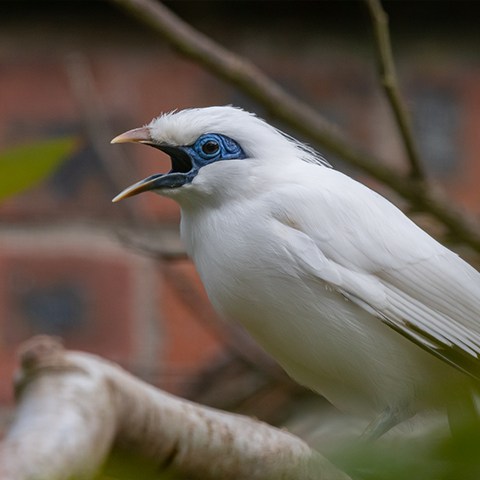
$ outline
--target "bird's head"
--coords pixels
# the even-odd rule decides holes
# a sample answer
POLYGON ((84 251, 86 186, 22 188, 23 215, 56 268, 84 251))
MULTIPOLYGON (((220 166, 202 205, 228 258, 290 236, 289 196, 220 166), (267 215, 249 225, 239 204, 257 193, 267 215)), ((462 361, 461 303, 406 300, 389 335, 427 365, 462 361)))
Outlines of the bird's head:
POLYGON ((226 181, 229 176, 235 172, 234 165, 241 167, 240 162, 256 161, 264 163, 273 162, 278 165, 285 159, 297 158, 318 163, 319 159, 313 151, 268 124, 256 116, 241 109, 228 106, 220 106, 185 110, 162 115, 144 127, 131 130, 113 139, 112 143, 134 142, 148 145, 167 153, 171 158, 173 168, 167 173, 153 175, 129 187, 112 200, 117 201, 147 191, 153 191, 163 196, 174 197, 180 192, 191 189, 205 181, 206 176, 214 176, 218 182, 226 181))

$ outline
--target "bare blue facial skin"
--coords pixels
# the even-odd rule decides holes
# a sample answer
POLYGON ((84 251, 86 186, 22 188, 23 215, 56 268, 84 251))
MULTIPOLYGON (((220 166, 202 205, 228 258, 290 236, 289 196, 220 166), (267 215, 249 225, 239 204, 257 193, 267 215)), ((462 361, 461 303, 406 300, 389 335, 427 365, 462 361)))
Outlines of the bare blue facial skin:
POLYGON ((143 180, 142 183, 149 183, 149 190, 165 188, 176 188, 189 183, 195 178, 201 168, 214 162, 235 159, 237 160, 246 158, 246 155, 238 143, 226 136, 219 134, 206 134, 199 137, 193 145, 187 146, 179 146, 161 145, 149 144, 152 146, 166 153, 171 157, 172 163, 172 168, 167 174, 155 174, 143 180))

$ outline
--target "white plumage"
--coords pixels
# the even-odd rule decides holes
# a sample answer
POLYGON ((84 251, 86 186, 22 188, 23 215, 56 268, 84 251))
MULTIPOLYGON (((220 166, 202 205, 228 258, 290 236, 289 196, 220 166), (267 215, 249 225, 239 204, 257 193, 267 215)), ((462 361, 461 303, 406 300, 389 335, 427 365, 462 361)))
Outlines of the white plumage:
POLYGON ((480 274, 424 232, 391 203, 368 188, 333 169, 313 151, 245 111, 231 107, 210 107, 163 115, 144 128, 121 134, 114 142, 133 141, 150 144, 172 155, 172 171, 165 175, 156 175, 127 189, 117 199, 149 190, 174 199, 182 206, 181 233, 186 249, 196 266, 213 306, 222 314, 241 323, 293 378, 323 395, 339 408, 377 419, 372 428, 372 437, 379 436, 393 425, 428 407, 442 407, 469 389, 473 377, 479 377, 480 327, 480 274), (203 151, 215 149, 215 141, 219 149, 213 158, 203 151))

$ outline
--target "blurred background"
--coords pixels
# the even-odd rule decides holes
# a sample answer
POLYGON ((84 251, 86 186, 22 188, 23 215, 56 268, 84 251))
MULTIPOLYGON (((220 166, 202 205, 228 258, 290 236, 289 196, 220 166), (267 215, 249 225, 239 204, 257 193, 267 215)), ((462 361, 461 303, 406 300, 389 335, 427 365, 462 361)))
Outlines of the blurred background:
MULTIPOLYGON (((184 257, 178 233, 179 209, 175 203, 150 193, 114 204, 110 200, 127 186, 151 174, 170 170, 169 158, 158 151, 135 145, 109 145, 110 140, 123 131, 144 125, 162 112, 190 107, 231 104, 265 115, 255 103, 192 63, 181 58, 143 24, 108 2, 98 1, 0 1, 0 422, 4 429, 13 411, 12 377, 18 344, 38 333, 61 336, 68 348, 86 350, 116 361, 140 377, 168 391, 221 408, 247 413, 275 424, 290 422, 304 437, 312 427, 311 419, 303 413, 325 405, 322 400, 296 385, 236 327, 224 323, 215 315, 192 265, 184 257)), ((369 17, 360 1, 172 1, 165 4, 204 33, 251 60, 282 85, 345 130, 353 139, 400 169, 406 166, 394 123, 377 81, 369 17)), ((480 211, 480 2, 458 1, 388 1, 383 4, 390 16, 393 46, 401 87, 406 98, 427 170, 449 195, 477 216, 480 211)), ((372 185, 371 181, 323 151, 336 167, 372 185)))

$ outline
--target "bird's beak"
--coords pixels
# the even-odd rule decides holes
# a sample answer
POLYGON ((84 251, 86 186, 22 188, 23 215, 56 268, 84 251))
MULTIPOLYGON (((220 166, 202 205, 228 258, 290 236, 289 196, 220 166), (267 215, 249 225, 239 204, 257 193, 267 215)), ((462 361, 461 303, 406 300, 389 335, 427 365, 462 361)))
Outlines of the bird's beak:
POLYGON ((149 127, 143 127, 128 131, 114 138, 110 143, 125 143, 130 142, 146 144, 167 153, 171 157, 172 163, 172 169, 167 174, 159 174, 153 175, 129 187, 123 191, 112 200, 114 202, 136 195, 143 192, 168 188, 177 188, 190 182, 195 175, 197 171, 194 167, 192 160, 184 147, 180 147, 160 144, 156 143, 151 137, 151 133, 149 127))
POLYGON ((153 143, 150 136, 150 129, 147 127, 135 128, 137 129, 130 130, 114 138, 111 142, 111 144, 132 142, 135 143, 151 144, 153 143))
POLYGON ((125 198, 131 197, 146 191, 159 190, 166 188, 177 188, 188 183, 189 179, 187 175, 183 173, 170 172, 166 174, 159 174, 153 175, 127 188, 114 198, 111 202, 116 202, 125 198))

